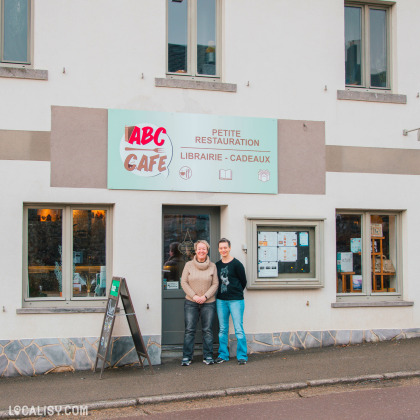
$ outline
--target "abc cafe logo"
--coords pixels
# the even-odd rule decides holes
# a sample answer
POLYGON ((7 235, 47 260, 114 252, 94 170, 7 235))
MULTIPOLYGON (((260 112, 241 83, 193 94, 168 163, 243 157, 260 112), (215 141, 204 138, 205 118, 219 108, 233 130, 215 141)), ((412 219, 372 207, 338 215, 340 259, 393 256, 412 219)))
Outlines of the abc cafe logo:
POLYGON ((140 124, 142 125, 130 126, 125 126, 125 134, 122 138, 120 144, 120 154, 125 170, 126 170, 138 176, 147 177, 151 177, 163 174, 164 176, 168 177, 168 170, 173 154, 173 146, 165 128, 156 126, 152 124, 140 124))

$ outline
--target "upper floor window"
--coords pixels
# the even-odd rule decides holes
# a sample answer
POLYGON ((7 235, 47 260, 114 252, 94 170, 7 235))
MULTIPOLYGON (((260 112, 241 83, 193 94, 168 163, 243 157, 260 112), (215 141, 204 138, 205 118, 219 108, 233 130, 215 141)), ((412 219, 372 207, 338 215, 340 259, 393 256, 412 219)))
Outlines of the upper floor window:
POLYGON ((195 76, 220 77, 220 0, 167 0, 168 9, 167 36, 167 70, 168 74, 195 76))
POLYGON ((1 16, 0 25, 0 63, 23 64, 30 64, 30 40, 31 0, 0 0, 0 12, 1 16))
POLYGON ((378 4, 363 4, 346 2, 345 7, 345 68, 346 86, 371 88, 390 89, 390 7, 378 4))

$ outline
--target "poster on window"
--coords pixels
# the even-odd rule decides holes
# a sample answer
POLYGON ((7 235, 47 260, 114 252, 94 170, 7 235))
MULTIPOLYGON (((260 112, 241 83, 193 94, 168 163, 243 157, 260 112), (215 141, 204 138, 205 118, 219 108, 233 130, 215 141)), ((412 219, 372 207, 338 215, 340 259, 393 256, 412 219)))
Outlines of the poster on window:
POLYGON ((258 259, 260 262, 264 262, 277 261, 278 258, 277 247, 260 247, 258 250, 258 259))
POLYGON ((279 246, 290 247, 296 247, 297 245, 297 232, 278 232, 278 244, 279 246))
POLYGON ((362 275, 353 275, 352 278, 353 286, 353 290, 356 291, 361 291, 362 289, 362 284, 363 280, 362 275))
POLYGON ((263 247, 268 247, 266 246, 272 247, 276 247, 277 245, 277 232, 273 232, 261 231, 259 232, 258 233, 258 246, 263 247))
POLYGON ((270 262, 260 262, 258 265, 258 271, 259 277, 277 277, 278 273, 278 265, 277 261, 272 261, 270 262))
POLYGON ((351 252, 338 252, 337 255, 337 271, 340 272, 353 272, 353 253, 351 252))
POLYGON ((350 248, 352 253, 357 253, 361 252, 362 247, 361 246, 361 238, 351 238, 350 241, 350 248))

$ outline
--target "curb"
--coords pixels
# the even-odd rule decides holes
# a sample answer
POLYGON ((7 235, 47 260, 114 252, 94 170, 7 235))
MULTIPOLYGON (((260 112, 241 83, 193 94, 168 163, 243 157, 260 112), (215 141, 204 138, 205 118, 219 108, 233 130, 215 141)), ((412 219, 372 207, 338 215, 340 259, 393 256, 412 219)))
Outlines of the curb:
MULTIPOLYGON (((190 392, 136 398, 122 399, 107 401, 100 401, 78 405, 72 404, 54 405, 55 408, 63 412, 65 408, 72 407, 77 407, 81 405, 89 410, 94 410, 107 409, 168 402, 172 402, 239 395, 267 393, 283 391, 288 391, 328 385, 356 383, 367 381, 376 381, 402 379, 416 377, 420 376, 420 370, 416 371, 396 372, 381 374, 365 375, 353 377, 334 378, 314 380, 309 380, 305 382, 253 386, 230 388, 221 390, 190 392)), ((25 415, 21 413, 14 415, 9 411, 0 411, 0 419, 12 419, 28 417, 34 417, 34 414, 25 415)))

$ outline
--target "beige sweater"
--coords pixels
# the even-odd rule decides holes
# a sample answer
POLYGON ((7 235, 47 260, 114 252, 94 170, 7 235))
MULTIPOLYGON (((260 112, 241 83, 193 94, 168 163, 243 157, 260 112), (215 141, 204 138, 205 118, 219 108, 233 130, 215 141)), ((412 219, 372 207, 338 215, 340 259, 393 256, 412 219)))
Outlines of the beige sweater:
POLYGON ((206 261, 202 263, 198 262, 194 255, 194 259, 186 263, 185 267, 184 267, 181 279, 181 284, 182 288, 186 294, 186 299, 193 301, 193 297, 196 295, 201 296, 205 295, 207 299, 206 303, 213 302, 215 301, 215 295, 217 291, 219 282, 218 279, 216 265, 210 261, 208 256, 206 261))

